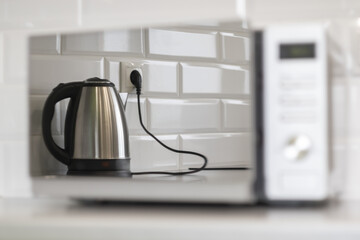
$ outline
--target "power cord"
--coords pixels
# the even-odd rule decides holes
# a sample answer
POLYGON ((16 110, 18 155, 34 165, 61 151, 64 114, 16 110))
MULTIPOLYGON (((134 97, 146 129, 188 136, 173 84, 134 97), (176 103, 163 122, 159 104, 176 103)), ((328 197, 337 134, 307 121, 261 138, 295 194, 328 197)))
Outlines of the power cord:
POLYGON ((138 175, 157 174, 176 175, 174 176, 191 174, 199 172, 205 169, 207 165, 208 161, 206 157, 206 156, 196 152, 179 150, 172 148, 166 145, 162 142, 150 132, 147 130, 143 123, 142 118, 140 102, 141 89, 142 83, 142 79, 141 75, 138 71, 134 70, 135 71, 132 71, 130 75, 130 79, 132 83, 136 88, 137 100, 139 118, 140 124, 145 132, 149 135, 155 140, 162 146, 167 149, 173 152, 184 154, 196 155, 204 159, 204 161, 203 165, 199 168, 193 168, 192 170, 180 172, 155 171, 133 172, 132 171, 132 175, 138 175))

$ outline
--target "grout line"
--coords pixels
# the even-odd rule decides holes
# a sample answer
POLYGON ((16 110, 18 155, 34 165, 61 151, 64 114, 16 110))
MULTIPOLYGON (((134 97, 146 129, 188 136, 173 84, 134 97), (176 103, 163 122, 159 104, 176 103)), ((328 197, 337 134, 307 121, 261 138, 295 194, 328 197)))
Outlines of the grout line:
POLYGON ((222 99, 219 100, 220 108, 219 106, 220 110, 220 122, 219 131, 221 131, 222 132, 225 128, 225 124, 224 126, 225 120, 225 108, 224 103, 222 99))
POLYGON ((43 53, 37 53, 35 54, 30 54, 31 57, 36 58, 44 59, 47 58, 47 60, 51 61, 52 60, 61 59, 68 60, 66 59, 84 60, 97 60, 105 58, 107 58, 106 56, 102 55, 66 55, 62 54, 62 55, 57 54, 43 53))
POLYGON ((160 60, 164 60, 164 59, 172 61, 186 61, 199 62, 214 63, 218 63, 218 61, 217 57, 210 58, 204 57, 194 57, 170 55, 160 54, 156 54, 150 53, 146 56, 155 60, 159 59, 160 60))
POLYGON ((145 61, 168 62, 178 62, 185 63, 190 65, 194 65, 216 67, 228 66, 231 67, 239 67, 246 70, 249 67, 250 63, 249 61, 242 61, 238 63, 230 62, 206 61, 208 59, 185 58, 173 56, 167 56, 165 55, 161 57, 157 58, 152 55, 149 57, 144 58, 143 56, 139 56, 139 54, 134 54, 114 52, 103 52, 99 53, 85 52, 67 52, 65 53, 63 52, 59 55, 40 53, 30 54, 31 56, 38 57, 61 57, 90 58, 94 58, 98 57, 99 58, 103 57, 107 59, 115 60, 120 61, 145 61))
POLYGON ((58 55, 61 55, 62 53, 62 49, 61 45, 62 47, 62 41, 61 36, 62 35, 58 34, 56 36, 56 50, 58 55))
MULTIPOLYGON (((181 170, 183 166, 183 160, 184 162, 183 155, 185 154, 179 154, 178 170, 181 170)), ((179 145, 179 149, 182 150, 183 150, 183 140, 180 133, 179 135, 178 133, 179 145)))
POLYGON ((103 70, 104 68, 103 78, 110 80, 110 65, 108 60, 104 57, 103 70))
POLYGON ((61 55, 64 55, 64 50, 66 47, 66 42, 64 40, 65 38, 66 37, 60 34, 60 40, 61 38, 60 42, 61 44, 60 45, 60 49, 61 55))
POLYGON ((146 97, 144 101, 144 105, 145 111, 144 111, 146 114, 146 129, 147 127, 150 131, 151 130, 150 127, 150 117, 149 117, 151 113, 150 110, 150 103, 148 98, 146 97))
POLYGON ((104 57, 102 57, 100 67, 100 76, 101 78, 105 78, 105 62, 106 62, 104 57))
POLYGON ((221 34, 219 31, 217 34, 217 55, 218 61, 222 63, 225 62, 223 55, 224 50, 223 49, 223 43, 222 39, 223 39, 221 34))
POLYGON ((143 54, 143 58, 146 59, 148 57, 149 53, 149 36, 148 29, 142 29, 142 40, 143 54))
POLYGON ((65 56, 76 56, 80 57, 84 56, 95 57, 107 57, 112 58, 110 57, 119 58, 124 58, 122 59, 131 58, 138 58, 143 59, 143 53, 131 52, 115 52, 107 51, 109 52, 93 51, 62 51, 62 55, 65 56))
POLYGON ((177 96, 180 98, 182 98, 183 92, 183 65, 182 67, 181 63, 177 63, 177 89, 178 87, 177 96))

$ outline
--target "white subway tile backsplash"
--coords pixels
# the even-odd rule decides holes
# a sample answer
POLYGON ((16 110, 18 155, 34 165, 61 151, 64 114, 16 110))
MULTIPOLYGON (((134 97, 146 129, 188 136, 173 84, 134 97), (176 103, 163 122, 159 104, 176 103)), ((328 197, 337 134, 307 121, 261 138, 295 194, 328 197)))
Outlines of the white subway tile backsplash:
POLYGON ((237 63, 239 64, 249 60, 250 53, 249 52, 249 39, 245 37, 239 36, 237 36, 233 34, 226 33, 222 33, 221 35, 222 41, 222 52, 224 61, 233 63, 237 63))
POLYGON ((208 58, 213 59, 217 58, 217 34, 212 32, 206 33, 186 32, 182 32, 173 30, 157 29, 148 29, 148 40, 149 48, 148 50, 150 55, 161 55, 176 56, 189 57, 208 58))
POLYGON ((225 130, 249 130, 250 128, 250 119, 251 117, 250 106, 249 102, 245 101, 237 100, 222 100, 223 106, 223 111, 224 111, 222 115, 224 117, 223 121, 225 130))
POLYGON ((119 91, 120 89, 120 80, 121 82, 120 73, 120 63, 119 61, 107 60, 106 58, 106 67, 104 77, 114 83, 117 90, 119 91))
MULTIPOLYGON (((130 145, 131 167, 131 171, 161 170, 175 170, 179 168, 179 154, 170 151, 166 149, 160 145, 154 140, 149 136, 131 136, 130 139, 130 145)), ((179 147, 179 139, 178 135, 164 135, 160 136, 157 136, 160 140, 170 147, 178 149, 179 147)))
MULTIPOLYGON (((31 96, 30 97, 30 117, 31 135, 41 135, 42 133, 42 117, 43 107, 46 100, 47 96, 39 95, 33 95, 31 96)), ((54 135, 60 135, 61 133, 61 124, 60 103, 55 104, 55 110, 52 122, 52 126, 51 127, 53 136, 54 135)))
POLYGON ((152 94, 167 93, 173 95, 178 95, 178 63, 174 62, 166 62, 150 61, 152 62, 147 62, 143 64, 142 70, 143 76, 143 91, 145 94, 154 93, 152 94))
POLYGON ((53 88, 55 88, 59 83, 63 83, 75 81, 82 81, 94 77, 103 77, 103 57, 86 57, 52 56, 30 56, 30 92, 33 94, 49 94, 53 88))
POLYGON ((59 37, 55 35, 51 35, 49 36, 41 36, 31 37, 30 40, 29 47, 30 49, 30 53, 35 54, 59 54, 60 52, 60 48, 59 50, 60 43, 57 42, 60 41, 60 37, 59 37))
POLYGON ((62 51, 63 53, 76 52, 91 51, 89 52, 100 51, 102 50, 102 33, 87 33, 83 34, 70 34, 63 36, 62 37, 62 51))
POLYGON ((43 140, 42 136, 31 136, 30 139, 30 157, 31 155, 30 167, 31 175, 36 176, 44 174, 46 174, 47 168, 46 163, 47 165, 47 161, 55 161, 54 157, 48 152, 43 141, 43 140))
POLYGON ((227 66, 223 65, 215 66, 204 66, 196 65, 182 64, 182 90, 183 94, 194 94, 198 95, 203 94, 213 94, 221 96, 232 95, 237 95, 237 96, 250 93, 249 80, 249 76, 248 71, 239 67, 233 66, 227 66))
MULTIPOLYGON (((247 167, 251 166, 251 135, 248 133, 223 133, 219 134, 183 134, 180 136, 182 149, 192 151, 198 152, 204 155, 208 158, 208 166, 242 166, 247 167)), ((203 162, 200 157, 184 154, 181 157, 181 168, 184 169, 195 166, 200 167, 203 162)))
POLYGON ((122 52, 137 53, 142 56, 143 50, 143 37, 142 30, 140 29, 136 29, 134 30, 129 30, 111 31, 107 31, 103 33, 103 50, 106 52, 122 52))
MULTIPOLYGON (((129 95, 125 112, 126 116, 127 125, 129 129, 129 135, 141 133, 145 134, 139 122, 138 107, 137 102, 137 98, 134 93, 133 95, 129 95)), ((145 98, 141 98, 140 102, 141 106, 142 119, 145 126, 146 128, 147 126, 147 117, 146 100, 145 98)))
MULTIPOLYGON (((52 156, 47 149, 43 140, 42 136, 31 136, 30 140, 31 170, 31 174, 35 176, 37 175, 50 174, 65 174, 67 170, 67 167, 52 156)), ((54 140, 57 145, 62 148, 64 147, 64 140, 63 136, 54 136, 54 140)))
POLYGON ((130 30, 108 31, 98 33, 70 34, 62 37, 62 52, 66 54, 71 53, 82 53, 86 54, 93 53, 106 53, 110 52, 115 53, 129 53, 135 55, 142 55, 143 51, 142 30, 139 29, 135 30, 130 30))
POLYGON ((212 131, 218 132, 221 120, 220 101, 216 99, 193 99, 189 100, 181 99, 149 99, 149 125, 150 129, 156 132, 187 132, 191 131, 195 132, 212 131))
MULTIPOLYGON (((39 37, 33 38, 30 62, 30 115, 32 120, 31 131, 31 157, 33 174, 66 174, 66 167, 51 156, 45 146, 41 136, 41 113, 44 101, 52 89, 62 82, 82 81, 92 77, 106 78, 113 82, 117 89, 124 88, 123 84, 130 68, 136 67, 141 68, 143 76, 141 107, 144 124, 164 142, 174 148, 197 149, 210 157, 210 166, 249 166, 249 134, 240 131, 249 131, 249 119, 244 117, 249 111, 249 102, 240 98, 247 99, 250 92, 249 72, 246 68, 229 64, 247 64, 248 57, 246 37, 246 32, 241 25, 229 25, 228 28, 236 29, 236 33, 230 34, 231 30, 221 30, 221 23, 167 29, 147 29, 146 40, 143 34, 144 30, 127 30, 81 34, 71 34, 58 37, 39 37), (61 45, 61 55, 54 55, 61 45)), ((137 100, 135 94, 130 94, 125 112, 130 135, 131 167, 132 171, 160 170, 176 170, 202 164, 200 158, 172 153, 162 147, 144 132, 139 123, 137 100)), ((62 147, 66 112, 69 99, 60 102, 56 109, 52 127, 55 142, 62 147)))

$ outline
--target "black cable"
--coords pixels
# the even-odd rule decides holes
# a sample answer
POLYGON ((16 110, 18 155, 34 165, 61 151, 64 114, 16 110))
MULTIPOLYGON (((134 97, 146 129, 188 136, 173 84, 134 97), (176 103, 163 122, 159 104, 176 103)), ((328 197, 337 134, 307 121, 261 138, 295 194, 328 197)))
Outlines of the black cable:
POLYGON ((143 123, 142 118, 140 103, 140 90, 139 92, 137 87, 137 98, 138 108, 139 118, 140 124, 146 133, 149 135, 161 145, 165 148, 171 151, 178 153, 185 154, 189 154, 198 156, 204 159, 204 161, 203 165, 199 168, 194 169, 189 171, 177 172, 157 171, 134 172, 132 172, 132 175, 137 175, 156 174, 177 175, 182 175, 191 174, 202 171, 206 168, 208 162, 207 157, 197 152, 178 150, 170 147, 166 145, 162 142, 150 132, 147 130, 143 123))
POLYGON ((158 174, 177 175, 182 175, 195 173, 203 170, 206 166, 208 161, 206 157, 203 155, 199 153, 190 151, 186 151, 174 149, 166 145, 157 138, 150 132, 147 130, 143 123, 142 118, 140 102, 141 89, 142 85, 142 78, 140 73, 136 70, 133 70, 130 75, 130 79, 133 85, 136 87, 137 101, 139 117, 140 124, 146 133, 149 135, 161 145, 165 148, 176 153, 189 154, 195 155, 203 158, 204 160, 204 164, 199 168, 188 171, 178 172, 156 171, 134 172, 133 171, 132 175, 158 174))

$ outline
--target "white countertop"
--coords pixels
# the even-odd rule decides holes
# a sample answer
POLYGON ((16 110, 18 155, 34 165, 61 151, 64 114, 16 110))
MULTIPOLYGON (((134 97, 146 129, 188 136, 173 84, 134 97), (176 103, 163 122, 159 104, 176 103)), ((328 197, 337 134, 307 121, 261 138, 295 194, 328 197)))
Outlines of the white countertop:
POLYGON ((232 206, 161 205, 127 204, 80 204, 74 201, 65 200, 33 199, 1 199, 0 204, 0 239, 128 239, 215 239, 317 239, 347 239, 360 239, 360 202, 343 203, 339 204, 332 203, 321 207, 258 207, 232 206))
POLYGON ((63 176, 57 175, 39 176, 33 178, 33 191, 35 196, 60 198, 93 199, 148 201, 185 202, 194 202, 233 203, 245 203, 254 202, 253 183, 254 174, 252 170, 226 170, 222 171, 203 171, 193 175, 177 176, 151 175, 144 175, 134 176, 130 178, 90 176, 63 176))

